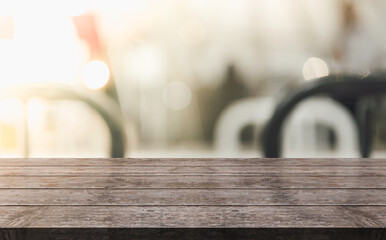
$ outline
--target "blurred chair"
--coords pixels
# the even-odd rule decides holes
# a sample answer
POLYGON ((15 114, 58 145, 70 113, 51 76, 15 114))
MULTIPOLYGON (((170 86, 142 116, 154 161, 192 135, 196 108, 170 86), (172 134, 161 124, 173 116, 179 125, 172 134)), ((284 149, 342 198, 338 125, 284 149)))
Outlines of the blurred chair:
MULTIPOLYGON (((332 156, 339 157, 347 156, 351 153, 351 157, 358 157, 357 129, 354 120, 346 108, 339 103, 331 99, 324 97, 311 97, 311 98, 301 102, 290 115, 284 127, 283 152, 284 156, 289 157, 312 156, 316 153, 320 152, 318 145, 317 139, 316 125, 323 125, 333 129, 337 139, 332 156)), ((275 107, 273 98, 249 98, 236 101, 224 110, 218 119, 215 130, 215 146, 216 150, 229 156, 238 156, 241 152, 240 133, 244 127, 251 125, 262 128, 269 120, 275 107), (251 111, 251 109, 257 109, 257 111, 251 111)), ((321 153, 326 155, 326 152, 321 153)))
MULTIPOLYGON (((3 89, 0 93, 0 98, 17 98, 25 102, 32 97, 37 97, 51 101, 60 100, 73 100, 85 103, 89 107, 97 112, 107 125, 111 138, 110 157, 117 158, 124 157, 126 149, 126 144, 125 123, 121 115, 120 110, 116 104, 111 99, 104 95, 99 93, 93 93, 85 91, 81 91, 73 87, 57 84, 47 84, 42 85, 37 84, 29 86, 16 87, 9 89, 3 89)), ((28 139, 26 143, 28 146, 28 139)), ((71 132, 71 129, 67 130, 71 132)))
POLYGON ((355 122, 349 111, 340 103, 330 98, 321 96, 317 96, 308 98, 298 104, 294 110, 289 114, 283 128, 283 142, 282 151, 284 157, 313 157, 317 156, 326 157, 361 157, 358 149, 359 145, 358 138, 358 130, 355 122), (333 132, 334 145, 331 150, 329 144, 330 137, 327 129, 333 132), (317 131, 319 126, 325 127, 323 132, 317 131))
POLYGON ((319 107, 306 107, 307 111, 313 110, 307 115, 315 114, 315 119, 317 116, 324 121, 334 125, 334 129, 338 131, 338 135, 341 139, 337 141, 341 146, 345 146, 346 150, 358 145, 358 148, 362 157, 368 157, 371 151, 373 130, 372 132, 374 108, 373 99, 381 95, 386 93, 386 86, 385 75, 380 74, 378 75, 373 74, 366 77, 347 75, 346 76, 332 75, 315 80, 305 85, 298 91, 288 97, 277 106, 271 118, 265 127, 262 137, 262 143, 264 151, 266 157, 271 157, 273 158, 282 156, 284 135, 283 128, 284 123, 296 106, 310 97, 323 95, 338 102, 335 107, 331 108, 331 103, 328 111, 324 109, 325 113, 319 112, 319 107), (360 144, 355 144, 351 138, 355 136, 351 121, 346 117, 349 115, 343 112, 349 112, 355 123, 357 131, 357 142, 360 144), (345 111, 338 105, 346 107, 347 111, 345 111), (345 121, 350 127, 343 126, 345 121), (333 123, 333 121, 341 121, 341 123, 333 123), (343 145, 343 141, 350 141, 343 145), (345 128, 344 132, 341 128, 345 128), (339 114, 340 116, 334 115, 339 114))
POLYGON ((274 100, 268 97, 264 98, 249 98, 238 100, 226 107, 219 117, 215 126, 215 130, 214 141, 216 150, 220 151, 227 154, 236 154, 240 152, 241 146, 239 138, 241 130, 246 126, 250 124, 259 127, 263 127, 265 123, 269 120, 274 109, 274 100))

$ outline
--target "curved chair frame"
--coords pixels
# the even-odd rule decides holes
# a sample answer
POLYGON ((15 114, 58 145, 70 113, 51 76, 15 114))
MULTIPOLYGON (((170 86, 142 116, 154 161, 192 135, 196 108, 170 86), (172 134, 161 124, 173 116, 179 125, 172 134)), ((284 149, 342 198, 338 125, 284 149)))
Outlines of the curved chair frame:
POLYGON ((46 84, 42 85, 36 84, 29 86, 16 87, 9 89, 3 89, 0 94, 1 98, 8 97, 16 97, 20 98, 24 101, 31 97, 41 97, 52 100, 62 99, 71 100, 77 100, 85 103, 99 114, 108 126, 111 138, 111 145, 110 156, 114 158, 119 158, 124 157, 126 148, 126 142, 125 125, 119 109, 110 98, 102 94, 92 93, 85 91, 78 91, 75 89, 65 85, 57 84, 46 84))
POLYGON ((332 97, 344 105, 349 108, 355 118, 359 132, 360 150, 362 157, 369 157, 371 149, 371 140, 372 134, 369 128, 371 127, 371 118, 366 104, 361 104, 361 100, 386 93, 386 86, 385 75, 370 75, 366 77, 350 75, 345 76, 335 75, 332 75, 312 81, 300 90, 291 95, 282 101, 276 108, 272 117, 265 127, 262 137, 263 150, 266 157, 271 158, 280 157, 281 153, 281 138, 283 123, 288 115, 295 107, 301 101, 308 97, 322 94, 332 97))

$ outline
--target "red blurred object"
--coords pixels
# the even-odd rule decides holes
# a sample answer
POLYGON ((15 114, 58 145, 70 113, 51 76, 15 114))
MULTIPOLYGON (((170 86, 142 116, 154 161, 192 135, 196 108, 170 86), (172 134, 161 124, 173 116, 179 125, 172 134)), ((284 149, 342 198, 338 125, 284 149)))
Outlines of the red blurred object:
POLYGON ((79 36, 82 39, 88 44, 90 51, 90 58, 93 59, 97 58, 104 57, 104 47, 98 35, 96 24, 95 17, 92 13, 86 13, 88 14, 84 14, 77 16, 73 17, 73 20, 79 36))
MULTIPOLYGON (((78 33, 79 38, 85 41, 89 47, 90 53, 89 60, 101 60, 105 62, 109 67, 109 60, 107 55, 106 46, 102 41, 99 36, 98 31, 95 14, 90 13, 86 13, 81 15, 73 17, 73 21, 78 33)), ((110 79, 104 89, 110 97, 112 97, 119 105, 119 102, 115 85, 112 77, 110 74, 110 79)))

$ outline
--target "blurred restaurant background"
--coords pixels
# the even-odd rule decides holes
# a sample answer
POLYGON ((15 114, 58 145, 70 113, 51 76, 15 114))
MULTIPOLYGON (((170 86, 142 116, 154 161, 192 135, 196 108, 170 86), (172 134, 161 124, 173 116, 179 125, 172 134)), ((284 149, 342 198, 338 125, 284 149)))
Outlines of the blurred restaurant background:
POLYGON ((24 1, 0 0, 0 157, 254 157, 271 156, 294 157, 337 157, 386 156, 386 104, 382 92, 385 88, 381 82, 386 63, 386 2, 381 0, 366 1, 330 0, 210 0, 136 0, 24 1), (285 116, 278 113, 283 106, 300 93, 316 86, 326 80, 339 89, 339 98, 323 88, 323 92, 313 91, 311 95, 303 99, 285 116), (345 81, 346 75, 363 82, 376 75, 375 92, 366 88, 346 97, 351 90, 349 83, 343 90, 333 84, 345 81), (271 134, 265 129, 270 122, 273 132, 278 127, 271 122, 276 112, 284 124, 278 133, 279 153, 271 155, 265 153, 271 134), (363 154, 365 144, 369 153, 363 154))

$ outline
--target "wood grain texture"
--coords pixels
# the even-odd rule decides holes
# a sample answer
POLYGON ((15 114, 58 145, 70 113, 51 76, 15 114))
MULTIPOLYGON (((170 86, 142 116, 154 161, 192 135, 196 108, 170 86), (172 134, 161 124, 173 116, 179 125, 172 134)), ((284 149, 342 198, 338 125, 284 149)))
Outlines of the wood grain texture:
MULTIPOLYGON (((331 229, 342 228, 386 228, 386 161, 382 159, 0 159, 0 228, 12 228, 17 230, 0 231, 0 237, 7 239, 22 239, 29 234, 18 230, 39 228, 52 229, 90 228, 103 230, 106 235, 96 235, 91 230, 90 235, 101 239, 114 239, 121 234, 115 233, 113 238, 109 229, 119 228, 126 229, 143 229, 154 228, 159 233, 171 228, 202 228, 206 229, 237 228, 261 229, 268 228, 294 229, 303 228, 331 229)), ((382 232, 370 238, 381 239, 386 235, 382 232)), ((287 239, 282 234, 280 239, 287 239)), ((77 239, 71 236, 66 239, 77 239)))
POLYGON ((344 166, 340 167, 334 166, 263 166, 256 165, 250 166, 241 166, 192 166, 188 167, 184 166, 122 166, 47 166, 20 166, 16 167, 12 166, 0 166, 0 176, 47 176, 51 175, 64 176, 69 176, 82 175, 93 176, 97 175, 102 176, 114 176, 137 175, 252 175, 279 176, 298 175, 303 176, 307 175, 312 176, 386 176, 386 166, 344 166))
POLYGON ((249 206, 266 206, 283 205, 281 206, 334 205, 348 206, 353 205, 363 205, 386 206, 386 189, 379 190, 369 189, 347 189, 343 190, 339 189, 309 189, 285 190, 221 189, 184 189, 172 190, 168 189, 160 190, 159 189, 147 190, 140 189, 134 190, 121 190, 99 189, 97 190, 83 189, 0 189, 0 206, 16 206, 20 205, 39 206, 53 206, 57 205, 70 206, 84 205, 107 206, 118 206, 122 205, 133 206, 167 206, 171 205, 176 206, 187 206, 191 205, 208 206, 238 206, 242 205, 249 206))
POLYGON ((155 189, 160 188, 165 189, 174 189, 178 188, 187 189, 208 188, 212 189, 227 188, 250 189, 268 189, 272 188, 277 189, 300 188, 304 189, 315 188, 325 188, 329 189, 342 188, 354 188, 358 189, 377 188, 386 188, 386 177, 356 176, 335 177, 331 176, 255 176, 233 175, 228 176, 216 175, 212 175, 188 176, 184 175, 178 176, 163 175, 159 176, 149 175, 147 176, 5 176, 0 176, 0 188, 29 188, 33 189, 40 188, 46 188, 50 189, 61 188, 75 189, 80 188, 103 189, 125 189, 129 188, 142 189, 155 189))
POLYGON ((154 206, 105 206, 101 207, 97 206, 0 206, 0 228, 9 228, 35 227, 46 228, 52 227, 71 228, 81 227, 92 228, 110 228, 114 227, 123 228, 178 228, 182 227, 213 228, 232 228, 236 227, 247 228, 265 228, 269 227, 288 228, 295 228, 300 226, 304 228, 347 228, 358 227, 377 228, 386 226, 386 207, 362 206, 241 206, 154 206))

